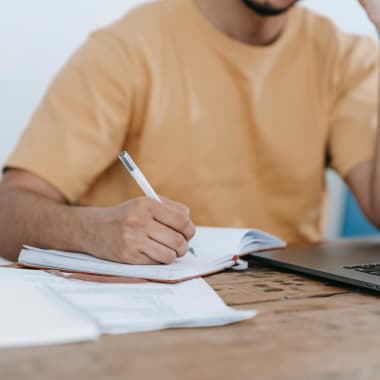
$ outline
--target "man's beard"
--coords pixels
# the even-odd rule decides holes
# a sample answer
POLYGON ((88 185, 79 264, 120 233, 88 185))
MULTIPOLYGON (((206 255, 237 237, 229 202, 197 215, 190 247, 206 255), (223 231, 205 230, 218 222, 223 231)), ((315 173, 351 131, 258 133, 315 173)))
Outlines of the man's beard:
POLYGON ((298 1, 299 0, 294 0, 291 4, 286 7, 282 8, 277 8, 273 7, 267 2, 263 3, 259 3, 254 0, 241 0, 245 5, 258 14, 262 16, 277 16, 287 12, 287 11, 295 5, 298 1))

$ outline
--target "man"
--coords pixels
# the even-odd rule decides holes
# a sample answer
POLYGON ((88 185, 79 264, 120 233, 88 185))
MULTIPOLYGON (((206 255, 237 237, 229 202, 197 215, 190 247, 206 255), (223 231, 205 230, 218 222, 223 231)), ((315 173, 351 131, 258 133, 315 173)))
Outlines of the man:
MULTIPOLYGON (((344 35, 329 21, 295 5, 296 0, 163 0, 137 9, 110 27, 95 33, 73 57, 55 80, 5 167, 4 177, 0 189, 0 243, 3 255, 15 260, 22 244, 84 252, 106 259, 133 264, 168 263, 185 254, 196 224, 263 228, 291 242, 320 241, 324 191, 324 170, 327 163, 337 170, 354 192, 365 214, 374 223, 380 226, 380 148, 375 152, 377 114, 378 50, 369 39, 344 35), (162 204, 141 196, 141 192, 116 158, 122 149, 128 150, 157 191, 167 199, 162 204)), ((361 0, 376 27, 380 30, 380 1, 361 0)))

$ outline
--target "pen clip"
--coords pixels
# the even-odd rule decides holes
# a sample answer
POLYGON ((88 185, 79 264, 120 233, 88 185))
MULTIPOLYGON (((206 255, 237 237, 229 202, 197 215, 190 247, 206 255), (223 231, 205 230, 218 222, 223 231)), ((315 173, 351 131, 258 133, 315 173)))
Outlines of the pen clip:
POLYGON ((125 151, 119 154, 119 158, 124 165, 128 171, 133 172, 136 168, 137 167, 134 161, 130 155, 125 151))

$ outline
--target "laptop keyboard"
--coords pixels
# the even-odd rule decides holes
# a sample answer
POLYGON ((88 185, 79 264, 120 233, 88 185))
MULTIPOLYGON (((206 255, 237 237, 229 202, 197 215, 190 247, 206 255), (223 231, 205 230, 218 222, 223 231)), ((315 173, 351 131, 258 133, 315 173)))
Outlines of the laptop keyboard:
POLYGON ((380 276, 380 264, 364 264, 366 265, 347 266, 343 268, 347 269, 354 270, 359 272, 376 275, 380 276))

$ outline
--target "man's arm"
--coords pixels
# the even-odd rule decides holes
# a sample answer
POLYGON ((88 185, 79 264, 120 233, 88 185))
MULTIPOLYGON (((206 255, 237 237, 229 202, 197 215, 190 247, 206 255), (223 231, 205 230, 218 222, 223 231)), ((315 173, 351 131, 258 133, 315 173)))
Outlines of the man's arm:
MULTIPOLYGON (((373 161, 366 162, 358 165, 349 172, 345 179, 348 185, 353 192, 362 210, 366 216, 372 223, 378 227, 380 227, 380 98, 379 96, 378 111, 378 124, 377 139, 375 157, 373 161)), ((375 26, 380 36, 380 1, 376 0, 360 0, 360 2, 367 12, 368 16, 375 26)))
POLYGON ((82 207, 69 206, 61 192, 41 178, 21 170, 10 170, 5 173, 0 186, 0 255, 15 261, 23 244, 33 245, 43 248, 60 249, 72 251, 87 252, 99 257, 118 262, 137 264, 171 263, 176 257, 185 255, 188 247, 187 241, 192 237, 195 231, 186 207, 171 201, 165 201, 161 204, 145 197, 132 200, 120 206, 108 208, 82 207))

